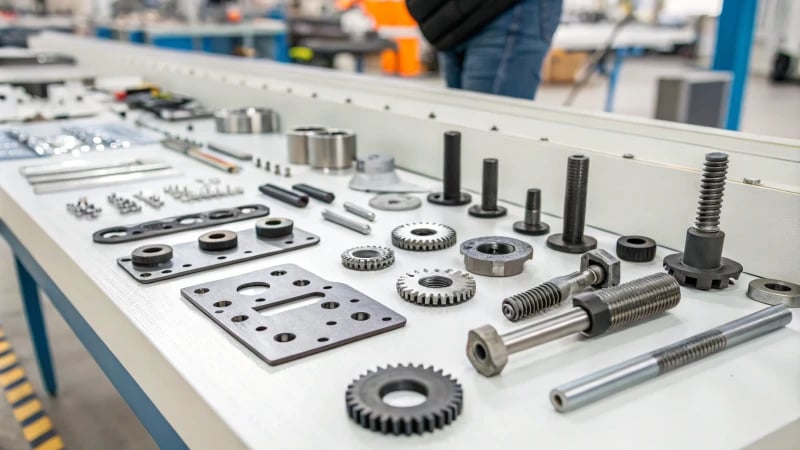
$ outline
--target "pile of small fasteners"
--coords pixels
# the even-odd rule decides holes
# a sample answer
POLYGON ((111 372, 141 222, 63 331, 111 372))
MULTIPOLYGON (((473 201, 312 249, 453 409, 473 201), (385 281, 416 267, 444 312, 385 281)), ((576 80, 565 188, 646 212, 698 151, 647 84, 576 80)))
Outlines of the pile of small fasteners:
POLYGON ((68 212, 78 218, 84 217, 89 219, 93 219, 99 216, 102 211, 102 208, 96 207, 93 203, 89 203, 86 197, 81 197, 74 203, 67 203, 66 208, 68 212))
POLYGON ((133 199, 120 194, 114 193, 110 193, 107 197, 108 202, 116 208, 120 214, 127 214, 139 212, 142 210, 141 205, 133 199))
POLYGON ((195 181, 200 186, 177 185, 169 185, 164 187, 163 191, 174 199, 183 202, 187 202, 212 199, 240 195, 244 193, 244 189, 239 186, 234 186, 228 185, 222 186, 219 178, 211 178, 207 179, 196 179, 195 181))
POLYGON ((141 190, 134 195, 134 199, 135 198, 143 202, 149 206, 153 208, 158 209, 165 205, 160 195, 149 191, 143 191, 141 190))

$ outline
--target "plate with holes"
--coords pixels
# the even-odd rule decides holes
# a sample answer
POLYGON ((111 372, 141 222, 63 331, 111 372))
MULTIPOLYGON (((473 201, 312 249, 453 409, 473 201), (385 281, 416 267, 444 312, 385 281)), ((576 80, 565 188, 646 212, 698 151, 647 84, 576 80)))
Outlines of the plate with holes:
POLYGON ((93 235, 93 241, 97 243, 108 244, 129 242, 137 240, 223 224, 266 216, 270 213, 270 209, 265 205, 261 204, 251 204, 228 209, 221 209, 177 216, 132 225, 111 227, 96 231, 93 235))
POLYGON ((328 281, 294 264, 286 264, 220 280, 200 284, 182 289, 181 294, 236 339, 270 365, 278 365, 402 327, 407 323, 404 317, 346 284, 328 281))
MULTIPOLYGON (((141 283, 150 283, 250 260, 278 254, 312 246, 321 242, 319 237, 295 227, 291 233, 282 237, 270 238, 259 237, 254 229, 246 229, 236 233, 238 242, 235 247, 222 250, 201 250, 197 241, 183 243, 172 246, 172 257, 167 261, 152 265, 142 265, 134 264, 130 255, 118 258, 117 263, 135 279, 141 283)), ((148 247, 156 248, 162 247, 161 243, 139 247, 143 252, 148 253, 148 247)))

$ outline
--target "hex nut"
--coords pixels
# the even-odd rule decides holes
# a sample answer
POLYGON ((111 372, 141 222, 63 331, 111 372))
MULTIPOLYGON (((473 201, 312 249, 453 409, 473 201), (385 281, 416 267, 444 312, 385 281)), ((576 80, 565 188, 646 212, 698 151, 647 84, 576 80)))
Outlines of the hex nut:
POLYGON ((477 371, 483 375, 489 377, 497 375, 501 373, 508 361, 508 350, 496 329, 490 325, 485 325, 469 331, 466 352, 468 358, 477 371))
POLYGON ((601 249, 596 249, 585 253, 581 256, 580 271, 582 272, 592 265, 600 266, 604 269, 605 275, 604 280, 600 283, 593 284, 592 287, 597 289, 617 286, 620 282, 621 274, 621 263, 617 258, 605 250, 601 249))
POLYGON ((470 272, 478 275, 500 277, 504 277, 516 275, 522 272, 526 261, 532 259, 533 249, 529 244, 513 238, 494 236, 489 236, 471 239, 461 244, 461 252, 464 256, 465 267, 470 272))

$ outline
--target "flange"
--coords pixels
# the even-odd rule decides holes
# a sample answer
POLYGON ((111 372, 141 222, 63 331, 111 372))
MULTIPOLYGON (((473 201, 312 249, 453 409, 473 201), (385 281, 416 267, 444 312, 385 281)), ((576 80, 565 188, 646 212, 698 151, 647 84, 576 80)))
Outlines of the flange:
POLYGON ((152 245, 141 246, 133 250, 131 254, 131 260, 134 264, 147 266, 156 265, 170 261, 173 256, 173 250, 169 245, 161 244, 156 244, 152 245))
POLYGON ((346 250, 341 256, 342 264, 348 269, 360 271, 372 271, 384 269, 392 265, 395 261, 394 252, 392 249, 386 247, 372 246, 361 246, 346 250))
POLYGON ((533 250, 532 246, 522 241, 513 238, 493 236, 475 238, 462 243, 461 252, 464 256, 465 266, 468 271, 479 275, 501 277, 517 275, 523 271, 524 263, 533 257, 533 250))
POLYGON ((224 230, 215 230, 204 234, 199 237, 198 240, 199 247, 203 250, 212 251, 225 250, 235 248, 238 244, 238 236, 235 232, 224 230))
POLYGON ((582 235, 580 242, 567 242, 564 238, 564 233, 559 233, 550 235, 547 240, 546 243, 548 247, 554 250, 572 254, 583 253, 597 248, 597 242, 595 238, 587 235, 582 235))
POLYGON ((454 229, 448 226, 434 223, 427 222, 425 223, 415 223, 403 225, 396 228, 392 231, 392 244, 396 247, 407 250, 418 251, 432 251, 444 249, 453 246, 456 242, 456 233, 454 229))
POLYGON ((437 269, 423 269, 406 273, 398 279, 396 286, 398 294, 407 301, 426 306, 449 306, 461 303, 472 298, 476 291, 476 283, 473 277, 467 273, 458 270, 450 269, 443 270, 437 269))
POLYGON ((262 219, 256 222, 256 232, 259 237, 268 238, 274 238, 286 236, 293 232, 293 221, 285 218, 268 218, 266 219, 262 219))
POLYGON ((369 371, 355 380, 348 386, 345 397, 347 412, 351 419, 365 428, 386 434, 401 435, 420 434, 442 428, 456 420, 463 407, 463 389, 455 379, 434 368, 401 364, 396 367, 390 365, 385 368, 378 367, 375 371, 369 371), (384 400, 387 395, 398 391, 414 391, 426 397, 423 403, 407 407, 390 405, 384 400))
POLYGON ((531 224, 524 221, 518 221, 513 224, 513 229, 517 232, 522 234, 531 235, 541 235, 549 233, 550 228, 548 224, 544 222, 542 222, 531 224))
POLYGON ((378 195, 369 200, 369 205, 376 209, 390 211, 402 211, 411 210, 421 207, 422 202, 419 198, 408 194, 387 193, 378 195))
POLYGON ((471 203, 472 199, 471 195, 465 192, 459 192, 457 196, 447 197, 444 192, 439 192, 437 193, 432 193, 427 196, 428 202, 444 206, 458 206, 465 205, 471 203))
POLYGON ((482 218, 495 218, 505 216, 507 212, 506 208, 500 205, 496 205, 495 209, 484 209, 481 204, 477 204, 470 207, 468 211, 469 214, 475 217, 482 218))
POLYGON ((616 245, 616 253, 619 258, 626 261, 635 262, 648 262, 654 259, 657 245, 655 240, 645 236, 635 235, 630 236, 623 236, 618 239, 616 245))
POLYGON ((755 279, 748 284, 747 296, 754 300, 771 305, 783 304, 791 308, 800 308, 800 285, 794 283, 772 279, 755 279))

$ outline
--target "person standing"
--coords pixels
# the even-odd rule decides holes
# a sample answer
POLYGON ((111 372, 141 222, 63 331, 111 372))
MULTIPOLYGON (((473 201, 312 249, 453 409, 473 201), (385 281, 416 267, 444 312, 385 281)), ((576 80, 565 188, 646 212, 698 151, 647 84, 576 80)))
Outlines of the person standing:
POLYGON ((528 99, 533 99, 539 84, 541 67, 560 19, 562 8, 562 0, 406 0, 409 12, 418 23, 424 36, 439 52, 447 87, 528 99))

